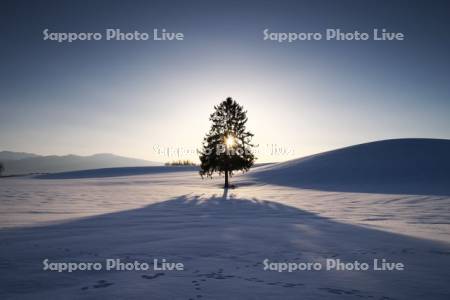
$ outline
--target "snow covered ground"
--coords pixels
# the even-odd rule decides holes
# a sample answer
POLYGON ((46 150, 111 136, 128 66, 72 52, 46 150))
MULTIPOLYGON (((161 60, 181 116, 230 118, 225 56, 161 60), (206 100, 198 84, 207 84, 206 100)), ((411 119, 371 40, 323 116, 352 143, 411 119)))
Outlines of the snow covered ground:
POLYGON ((259 180, 257 168, 247 175, 232 177, 237 188, 223 191, 221 178, 202 181, 195 171, 166 172, 134 176, 69 179, 5 178, 0 180, 0 299, 72 299, 76 298, 97 299, 294 299, 449 299, 450 257, 449 219, 450 197, 443 195, 424 195, 360 193, 313 190, 272 184, 259 180), (124 261, 152 262, 155 258, 184 263, 185 271, 76 271, 71 273, 42 270, 45 258, 52 262, 103 262, 107 259, 118 258, 124 261), (305 271, 283 272, 264 270, 264 259, 273 262, 318 262, 324 266, 327 259, 332 260, 368 262, 382 258, 404 264, 405 271, 305 271))

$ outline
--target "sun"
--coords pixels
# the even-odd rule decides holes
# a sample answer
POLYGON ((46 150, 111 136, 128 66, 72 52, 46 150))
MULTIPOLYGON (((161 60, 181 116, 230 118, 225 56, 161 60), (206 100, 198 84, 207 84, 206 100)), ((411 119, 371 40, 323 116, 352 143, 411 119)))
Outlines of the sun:
POLYGON ((231 135, 229 135, 225 137, 225 143, 228 148, 229 148, 233 147, 236 143, 235 137, 231 135))

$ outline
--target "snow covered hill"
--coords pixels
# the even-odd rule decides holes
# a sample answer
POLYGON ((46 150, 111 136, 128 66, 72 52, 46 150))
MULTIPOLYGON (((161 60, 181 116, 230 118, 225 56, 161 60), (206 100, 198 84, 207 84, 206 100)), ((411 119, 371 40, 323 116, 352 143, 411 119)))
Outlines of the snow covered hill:
POLYGON ((276 165, 261 166, 244 175, 231 178, 236 189, 223 190, 223 177, 202 180, 195 169, 170 167, 114 168, 70 172, 50 175, 41 179, 31 176, 0 178, 0 264, 6 272, 0 272, 0 299, 9 299, 222 299, 395 299, 399 300, 450 299, 448 280, 450 276, 450 196, 429 194, 406 194, 414 187, 422 189, 429 182, 442 186, 446 181, 446 157, 448 141, 432 140, 393 140, 354 146, 276 165), (54 263, 95 263, 104 265, 107 260, 118 259, 124 262, 151 262, 155 259, 183 263, 184 271, 153 270, 112 270, 61 272, 46 270, 43 265, 46 259, 54 263), (404 271, 382 271, 371 269, 365 271, 333 270, 281 272, 265 269, 264 262, 325 264, 329 260, 338 260, 345 263, 360 262, 371 264, 381 259, 405 265, 404 271), (403 186, 402 195, 387 193, 385 188, 391 181, 391 186, 403 186), (364 187, 365 194, 352 192, 358 187, 364 187), (302 187, 319 186, 316 190, 302 187), (336 191, 326 191, 331 185, 336 191))
POLYGON ((185 171, 197 171, 199 167, 193 166, 150 166, 146 167, 130 167, 108 168, 92 169, 75 171, 63 172, 49 174, 39 175, 35 178, 44 179, 66 179, 89 178, 118 177, 124 176, 147 175, 162 173, 176 172, 185 171))
POLYGON ((364 192, 395 193, 424 194, 450 194, 450 140, 432 139, 393 139, 362 144, 326 152, 282 163, 259 168, 250 173, 251 177, 263 182, 296 187, 326 190, 364 192))

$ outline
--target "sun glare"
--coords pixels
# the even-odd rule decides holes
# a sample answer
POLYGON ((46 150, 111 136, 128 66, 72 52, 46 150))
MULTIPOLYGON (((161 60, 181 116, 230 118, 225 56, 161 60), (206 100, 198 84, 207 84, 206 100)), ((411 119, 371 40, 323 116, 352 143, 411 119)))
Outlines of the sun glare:
POLYGON ((225 143, 228 148, 229 148, 233 147, 236 143, 235 139, 232 135, 228 135, 225 139, 225 143))

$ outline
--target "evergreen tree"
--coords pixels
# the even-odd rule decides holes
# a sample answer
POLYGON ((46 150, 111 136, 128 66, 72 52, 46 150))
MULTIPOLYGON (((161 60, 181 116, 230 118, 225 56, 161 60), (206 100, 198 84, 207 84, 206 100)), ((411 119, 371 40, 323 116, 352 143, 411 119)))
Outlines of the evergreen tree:
POLYGON ((248 171, 254 162, 255 158, 251 151, 253 146, 250 141, 254 135, 246 130, 247 117, 244 108, 231 98, 228 98, 213 108, 216 110, 209 116, 212 123, 210 130, 204 139, 202 151, 200 153, 201 169, 199 173, 202 177, 206 176, 211 178, 214 172, 225 175, 225 188, 229 188, 229 176, 233 176, 233 171, 248 171))

